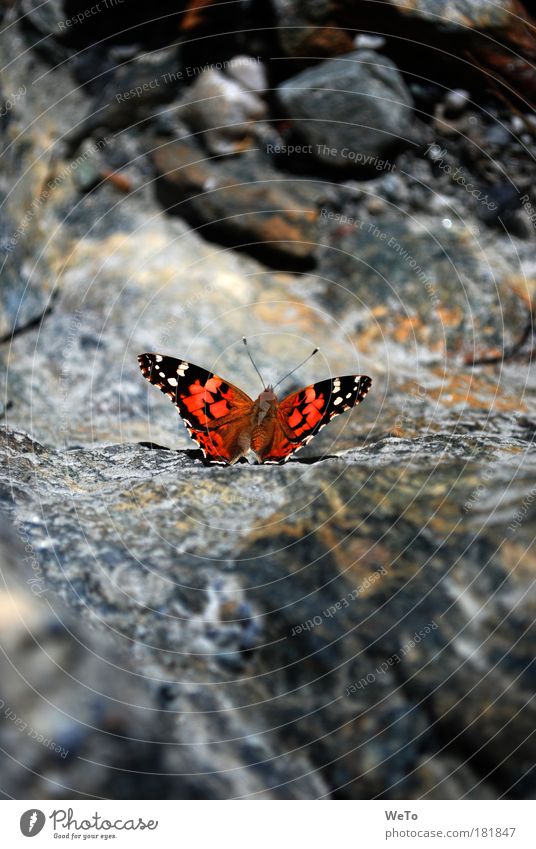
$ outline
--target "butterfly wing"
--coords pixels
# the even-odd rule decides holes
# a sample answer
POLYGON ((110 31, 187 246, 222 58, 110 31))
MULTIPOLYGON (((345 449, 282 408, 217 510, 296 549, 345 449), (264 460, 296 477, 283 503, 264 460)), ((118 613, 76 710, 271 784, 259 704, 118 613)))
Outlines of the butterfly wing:
POLYGON ((137 357, 143 376, 170 398, 177 408, 192 438, 202 450, 205 457, 214 462, 232 463, 245 453, 244 432, 251 428, 252 398, 217 375, 186 361, 154 353, 145 353, 137 357))
POLYGON ((276 463, 287 459, 307 443, 327 424, 338 415, 359 404, 367 394, 372 384, 371 378, 365 375, 349 375, 323 380, 290 394, 279 404, 277 421, 272 442, 261 454, 260 459, 264 462, 276 463))

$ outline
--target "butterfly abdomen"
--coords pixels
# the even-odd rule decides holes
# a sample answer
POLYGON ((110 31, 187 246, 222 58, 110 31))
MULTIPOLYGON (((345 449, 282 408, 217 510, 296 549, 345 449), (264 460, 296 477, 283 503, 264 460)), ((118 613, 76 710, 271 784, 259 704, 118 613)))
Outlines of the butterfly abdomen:
POLYGON ((273 425, 270 429, 265 424, 261 424, 254 427, 251 436, 251 449, 256 453, 261 452, 263 448, 269 444, 273 433, 273 425))
POLYGON ((275 403, 267 401, 260 396, 255 403, 252 418, 251 449, 256 453, 262 452, 266 447, 270 445, 273 439, 276 414, 276 408, 275 403))

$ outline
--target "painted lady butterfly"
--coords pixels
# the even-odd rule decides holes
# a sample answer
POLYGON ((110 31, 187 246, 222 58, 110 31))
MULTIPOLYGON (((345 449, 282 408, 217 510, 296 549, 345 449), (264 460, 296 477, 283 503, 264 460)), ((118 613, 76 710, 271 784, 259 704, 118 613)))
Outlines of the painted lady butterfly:
MULTIPOLYGON (((192 363, 155 353, 142 353, 138 359, 143 376, 170 398, 177 408, 192 438, 202 450, 205 458, 214 463, 232 464, 252 450, 262 463, 279 463, 285 461, 306 444, 334 417, 360 403, 369 391, 373 380, 365 375, 349 375, 322 380, 290 394, 280 402, 273 389, 292 372, 273 386, 266 386, 255 401, 246 394, 220 377, 192 363)), ((250 355, 253 364, 262 380, 260 373, 250 355)))

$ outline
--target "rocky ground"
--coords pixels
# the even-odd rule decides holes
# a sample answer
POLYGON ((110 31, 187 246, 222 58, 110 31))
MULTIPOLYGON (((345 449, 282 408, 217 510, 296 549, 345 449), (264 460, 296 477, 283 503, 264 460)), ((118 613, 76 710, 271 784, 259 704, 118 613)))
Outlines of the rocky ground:
POLYGON ((3 3, 0 91, 2 100, 0 350, 2 360, 0 509, 4 515, 0 597, 0 791, 5 797, 304 798, 531 798, 534 794, 534 524, 536 516, 536 385, 532 363, 534 298, 536 289, 534 179, 536 75, 530 73, 536 49, 522 4, 448 0, 382 3, 381 20, 368 2, 238 2, 231 28, 229 4, 153 2, 150 21, 133 2, 84 16, 87 3, 3 3), (361 407, 338 419, 285 466, 206 467, 169 402, 142 379, 135 355, 152 349, 200 363, 256 395, 257 379, 240 343, 246 333, 268 379, 289 369, 318 344, 322 352, 289 380, 286 390, 332 374, 369 373, 374 387, 361 407))

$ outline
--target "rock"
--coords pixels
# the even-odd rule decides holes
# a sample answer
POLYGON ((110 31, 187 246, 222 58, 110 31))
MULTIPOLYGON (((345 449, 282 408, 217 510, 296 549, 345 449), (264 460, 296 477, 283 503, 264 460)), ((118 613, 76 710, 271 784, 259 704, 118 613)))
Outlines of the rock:
MULTIPOLYGON (((483 117, 467 104, 447 141, 422 120, 419 132, 427 145, 400 150, 395 161, 374 159, 373 172, 334 173, 310 156, 292 174, 288 150, 272 161, 267 144, 294 144, 293 127, 278 121, 280 110, 245 127, 259 150, 209 158, 182 124, 178 107, 187 81, 177 78, 164 108, 149 94, 140 113, 127 97, 123 114, 96 113, 130 81, 149 81, 166 68, 222 59, 220 71, 233 86, 268 97, 259 66, 225 59, 244 49, 245 32, 225 40, 188 38, 168 50, 143 27, 134 29, 145 52, 128 40, 79 50, 77 59, 51 69, 21 37, 18 25, 0 37, 5 63, 1 90, 6 97, 27 86, 2 122, 5 153, 0 168, 4 234, 10 235, 47 188, 17 247, 4 265, 2 329, 1 359, 0 506, 25 552, 3 527, 0 643, 15 667, 1 660, 2 697, 43 739, 38 742, 0 715, 2 793, 23 799, 82 794, 107 798, 494 798, 535 796, 533 670, 536 382, 532 367, 536 294, 533 232, 524 241, 479 216, 481 201, 453 176, 456 168, 480 190, 493 186, 502 217, 515 202, 506 189, 515 184, 530 222, 534 162, 514 138, 489 150, 489 129, 504 113, 491 105, 483 117), (149 349, 211 368, 255 398, 261 386, 240 341, 247 334, 264 380, 275 383, 318 344, 321 352, 283 383, 281 395, 330 375, 369 373, 375 382, 364 405, 336 419, 285 466, 205 467, 170 402, 143 379, 135 355, 149 349), (229 245, 262 244, 271 267, 229 245), (58 739, 70 757, 43 744, 58 739)), ((411 79, 420 38, 433 52, 453 34, 388 5, 284 2, 306 25, 275 29, 263 4, 248 4, 260 56, 276 56, 267 30, 300 43, 301 57, 271 65, 271 79, 278 82, 330 51, 351 53, 356 32, 385 31, 385 47, 411 79), (385 19, 385 28, 374 27, 373 12, 385 19), (393 20, 403 38, 389 37, 393 20)), ((190 23, 217 30, 226 4, 188 4, 190 23)), ((447 89, 437 72, 417 97, 430 116, 447 89)), ((459 56, 479 33, 458 27, 447 49, 459 56)), ((120 8, 100 23, 111 33, 124 12, 120 8)), ((449 85, 474 89, 451 73, 449 85)))
POLYGON ((301 72, 279 86, 278 95, 285 112, 284 117, 290 119, 298 132, 312 145, 312 154, 323 163, 340 168, 358 168, 406 142, 411 134, 411 99, 407 89, 394 64, 387 58, 369 50, 358 50, 301 72))
POLYGON ((506 0, 502 3, 489 3, 484 0, 406 0, 389 0, 394 9, 406 18, 411 30, 423 25, 428 31, 428 41, 446 42, 452 47, 452 39, 456 40, 461 50, 471 53, 474 65, 486 75, 495 75, 509 85, 510 91, 518 94, 527 103, 536 104, 536 76, 533 65, 533 60, 536 49, 536 40, 526 19, 527 13, 516 0, 506 0))
POLYGON ((203 227, 202 232, 226 243, 245 248, 268 262, 311 264, 314 256, 318 213, 315 202, 316 194, 314 187, 299 179, 282 177, 269 166, 266 161, 254 152, 214 162, 207 159, 201 150, 185 140, 167 143, 161 139, 156 141, 152 157, 156 170, 160 177, 160 198, 166 209, 184 217, 195 227, 203 227))
MULTIPOLYGON (((312 4, 307 0, 273 0, 272 4, 278 28, 277 33, 280 47, 287 56, 317 56, 328 57, 349 52, 353 49, 353 40, 355 33, 348 32, 342 25, 333 25, 341 8, 331 0, 319 0, 312 4)), ((355 4, 351 3, 354 9, 349 14, 354 17, 355 4)))
MULTIPOLYGON (((155 716, 156 702, 138 676, 130 671, 125 657, 103 632, 102 623, 88 611, 91 626, 81 627, 79 619, 47 586, 23 519, 17 525, 19 539, 3 520, 1 524, 0 570, 4 581, 0 597, 0 672, 2 679, 2 697, 0 701, 0 760, 5 790, 13 798, 82 798, 96 794, 127 799, 142 784, 149 795, 154 792, 152 777, 143 775, 161 765, 161 746, 147 741, 157 738, 148 719, 155 716)), ((172 784, 164 778, 161 782, 161 791, 172 784)), ((166 717, 162 715, 159 721, 166 725, 166 717)))
POLYGON ((216 70, 207 70, 200 75, 188 90, 179 107, 179 115, 200 138, 212 154, 223 154, 237 152, 253 146, 255 121, 265 117, 267 109, 265 103, 256 93, 245 88, 237 81, 216 70))
POLYGON ((477 242, 463 226, 440 230, 431 222, 428 228, 412 227, 384 211, 373 217, 360 217, 344 227, 344 216, 321 214, 324 230, 324 242, 332 245, 319 253, 318 273, 325 279, 333 280, 336 268, 344 285, 326 288, 325 301, 333 310, 338 303, 340 321, 357 336, 359 350, 365 353, 381 338, 385 347, 384 357, 390 356, 387 352, 401 346, 415 351, 415 346, 424 345, 430 359, 444 362, 445 357, 465 356, 470 349, 512 349, 524 335, 528 319, 526 306, 516 292, 515 279, 508 259, 502 264, 498 256, 491 275, 488 261, 477 242), (452 274, 451 259, 456 256, 456 274, 452 274))
POLYGON ((52 35, 57 37, 60 36, 64 28, 62 25, 65 19, 62 0, 57 0, 44 4, 37 2, 37 0, 21 0, 20 6, 23 14, 32 25, 45 37, 52 35))
POLYGON ((356 31, 377 32, 389 37, 387 43, 393 57, 402 62, 410 78, 420 78, 422 67, 434 68, 434 74, 439 80, 445 74, 449 84, 466 86, 470 76, 477 88, 484 84, 486 75, 492 74, 495 79, 504 80, 523 102, 534 106, 536 99, 536 77, 532 63, 536 48, 536 41, 516 0, 495 4, 482 0, 393 0, 378 6, 368 3, 356 3, 351 0, 317 0, 313 3, 303 0, 272 0, 280 48, 283 54, 295 60, 303 56, 302 65, 316 58, 336 56, 351 52, 356 31), (473 56, 473 68, 456 59, 467 52, 473 56), (415 49, 407 49, 410 41, 415 49))
POLYGON ((144 381, 137 365, 137 354, 145 350, 158 350, 218 369, 253 396, 259 391, 258 380, 240 342, 245 333, 252 336, 259 365, 270 381, 300 362, 320 337, 324 339, 322 361, 305 366, 300 379, 310 381, 335 370, 345 374, 355 369, 355 355, 344 339, 333 333, 331 320, 307 300, 307 280, 295 290, 296 278, 287 274, 274 274, 248 257, 207 243, 176 217, 161 215, 150 193, 136 192, 117 202, 117 194, 104 184, 99 190, 76 200, 76 211, 58 232, 55 255, 62 264, 62 286, 48 320, 32 332, 19 335, 0 352, 4 363, 1 397, 9 400, 8 421, 21 429, 31 417, 33 432, 50 444, 68 446, 97 441, 116 441, 119 432, 126 441, 145 441, 185 448, 192 445, 172 406, 144 381), (88 218, 94 225, 88 230, 88 218))
POLYGON ((54 65, 60 65, 68 60, 70 51, 61 42, 62 35, 65 29, 64 25, 66 18, 63 0, 52 0, 46 3, 41 3, 36 0, 21 0, 19 7, 21 26, 25 32, 26 37, 32 44, 35 50, 54 65))
POLYGON ((181 58, 176 46, 144 53, 121 50, 114 48, 104 55, 81 51, 73 70, 91 96, 86 116, 66 134, 65 143, 70 153, 74 154, 85 139, 105 130, 117 131, 148 120, 159 121, 161 113, 168 114, 163 105, 173 102, 185 84, 181 67, 181 58))
MULTIPOLYGON (((240 343, 245 333, 259 336, 260 365, 270 378, 299 362, 308 350, 302 338, 284 330, 299 318, 302 334, 313 342, 321 332, 326 339, 322 375, 330 375, 329 356, 341 371, 352 369, 352 354, 341 339, 328 339, 329 323, 296 295, 289 295, 289 277, 267 277, 267 271, 246 258, 208 246, 177 221, 156 216, 152 222, 143 212, 131 228, 132 237, 113 229, 79 241, 64 277, 64 291, 36 338, 33 334, 20 334, 4 353, 6 366, 2 389, 11 403, 8 420, 21 426, 32 416, 33 428, 47 441, 61 445, 114 440, 120 430, 127 441, 150 441, 165 445, 192 446, 172 407, 144 382, 136 362, 137 354, 145 350, 161 350, 225 372, 233 381, 252 394, 258 392, 258 382, 240 343), (120 292, 126 278, 129 288, 118 295, 110 311, 110 291, 120 292), (210 328, 205 324, 210 315, 219 317, 210 328), (274 304, 262 295, 267 286, 274 304), (85 295, 84 281, 93 281, 85 295), (102 268, 103 250, 109 258, 102 268), (108 335, 108 321, 116 328, 108 335), (222 354, 215 362, 214 351, 222 354)), ((120 210, 112 193, 108 199, 125 223, 126 202, 120 210)), ((302 372, 303 379, 313 379, 315 371, 302 372)), ((65 232, 66 250, 73 250, 65 232)), ((92 210, 87 197, 85 209, 92 210)))
MULTIPOLYGON (((282 373, 301 360, 327 324, 300 295, 289 295, 289 276, 272 274, 253 260, 207 243, 177 218, 162 215, 152 193, 152 172, 139 137, 130 132, 87 137, 71 155, 60 141, 87 116, 89 99, 71 80, 66 65, 55 71, 54 84, 29 86, 10 114, 11 124, 0 171, 4 196, 3 245, 23 226, 15 248, 5 257, 0 298, 0 335, 8 341, 14 329, 17 335, 0 347, 2 399, 7 400, 9 421, 23 428, 31 418, 35 435, 53 444, 70 445, 116 438, 118 411, 127 440, 190 445, 171 408, 149 394, 136 364, 136 354, 153 347, 206 364, 234 338, 237 345, 220 365, 252 395, 259 388, 246 356, 235 356, 244 333, 262 334, 261 365, 282 373), (134 169, 142 188, 122 197, 107 179, 85 195, 101 166, 134 169), (220 316, 208 332, 207 317, 220 316), (294 333, 294 321, 299 320, 302 338, 294 333), (266 290, 279 306, 266 302, 266 290), (45 313, 52 321, 38 324, 45 313)), ((272 222, 257 198, 262 237, 295 239, 300 231, 309 247, 283 245, 277 260, 314 250, 315 229, 316 204, 313 196, 301 205, 305 212, 294 212, 301 187, 296 179, 291 190, 272 191, 268 182, 265 193, 277 211, 272 222)), ((16 92, 23 81, 50 72, 41 59, 31 55, 16 28, 2 44, 7 65, 3 78, 5 92, 16 92)), ((342 340, 330 339, 326 330, 325 356, 343 370, 352 368, 352 358, 342 340)), ((266 166, 268 180, 281 176, 266 166)), ((253 162, 249 181, 257 177, 253 162)))
POLYGON ((315 4, 307 0, 272 0, 276 19, 279 26, 278 33, 281 48, 287 56, 328 57, 348 52, 352 47, 355 30, 363 30, 366 38, 371 30, 387 34, 411 36, 417 26, 427 26, 425 32, 429 38, 443 34, 462 36, 468 31, 478 33, 483 30, 507 32, 515 27, 519 13, 515 0, 508 0, 500 4, 491 4, 485 0, 389 0, 379 9, 347 0, 316 0, 315 4))
POLYGON ((521 428, 506 441, 468 431, 459 441, 460 457, 452 456, 452 434, 437 435, 434 442, 389 439, 313 466, 294 461, 284 467, 247 466, 206 468, 185 453, 115 445, 55 451, 9 430, 2 433, 1 497, 33 549, 48 597, 60 593, 78 612, 79 630, 89 615, 123 640, 138 675, 160 683, 160 697, 181 722, 171 722, 161 731, 166 740, 154 793, 168 772, 199 773, 210 765, 210 776, 186 781, 187 793, 212 798, 243 796, 271 798, 355 797, 414 798, 425 795, 455 798, 461 786, 468 798, 534 793, 529 765, 534 760, 531 649, 534 597, 527 593, 536 567, 528 547, 535 510, 529 503, 535 464, 524 452, 528 439, 521 428), (506 491, 514 458, 522 462, 514 489, 506 491), (451 459, 437 464, 447 443, 451 459), (513 675, 519 676, 516 688, 503 686, 513 675), (233 742, 237 734, 249 742, 239 748, 233 742), (359 492, 359 520, 352 504, 359 492), (502 768, 489 775, 489 760, 502 768), (504 718, 516 714, 515 727, 504 718))
MULTIPOLYGON (((154 197, 151 172, 138 137, 131 133, 109 134, 99 144, 93 136, 73 158, 56 156, 52 174, 39 170, 42 136, 26 132, 27 158, 38 172, 29 171, 32 191, 36 191, 41 173, 55 184, 21 244, 25 252, 13 259, 10 283, 1 290, 11 314, 38 318, 48 305, 47 292, 55 291, 50 321, 16 336, 11 343, 0 348, 2 398, 7 398, 9 423, 23 429, 31 419, 33 434, 51 444, 69 446, 88 442, 117 440, 118 426, 127 441, 151 441, 162 445, 191 444, 172 408, 142 378, 135 359, 141 351, 156 349, 211 367, 216 351, 223 356, 216 364, 247 392, 258 393, 257 379, 240 343, 244 334, 259 335, 258 354, 267 377, 283 374, 302 359, 321 335, 324 339, 322 377, 336 369, 344 374, 355 368, 355 356, 344 340, 332 333, 330 321, 307 298, 307 284, 293 292, 297 277, 273 273, 249 257, 208 243, 176 216, 164 216, 154 197), (94 159, 101 164, 135 167, 141 188, 123 197, 109 181, 101 182, 90 192, 80 195, 79 176, 94 159), (26 284, 26 269, 49 270, 48 274, 33 272, 35 291, 26 284)), ((253 152, 248 172, 231 171, 235 181, 249 181, 249 212, 255 203, 260 211, 252 228, 255 238, 279 238, 283 231, 292 242, 301 233, 311 253, 315 250, 316 222, 306 216, 317 217, 316 186, 295 178, 281 183, 281 175, 253 152), (261 173, 269 182, 254 185, 261 173)), ((23 107, 50 115, 50 137, 60 137, 69 123, 63 113, 37 105, 25 98, 23 107)), ((271 251, 271 259, 288 262, 303 249, 283 244, 279 253, 271 251)), ((3 158, 5 186, 16 179, 17 159, 9 170, 7 155, 3 158)), ((206 175, 220 175, 220 164, 227 168, 233 160, 220 160, 206 175)), ((304 369, 302 379, 314 380, 319 366, 304 369)), ((87 107, 83 101, 75 115, 81 120, 87 107)), ((10 193, 10 209, 15 209, 15 192, 10 193)), ((31 89, 28 96, 41 96, 40 89, 31 89)), ((232 202, 240 203, 238 191, 232 202)))
POLYGON ((64 134, 83 116, 86 106, 83 95, 74 91, 68 70, 63 66, 56 70, 53 87, 55 99, 49 103, 41 85, 32 85, 29 78, 48 74, 48 67, 30 51, 17 26, 13 24, 0 35, 0 46, 5 63, 2 73, 2 90, 13 105, 7 116, 0 169, 0 197, 2 204, 2 218, 0 224, 0 242, 3 249, 0 273, 0 339, 8 340, 11 335, 39 321, 51 306, 57 274, 51 250, 43 253, 43 242, 52 237, 56 226, 55 217, 58 201, 66 184, 70 182, 72 171, 70 164, 57 167, 54 141, 64 134), (36 113, 42 116, 40 122, 35 121, 36 113))
POLYGON ((268 88, 268 82, 265 67, 259 58, 255 58, 245 55, 236 55, 226 64, 225 69, 226 74, 237 82, 246 90, 260 94, 265 92, 268 88))
POLYGON ((468 104, 470 97, 469 93, 462 89, 454 89, 447 92, 444 99, 444 103, 445 115, 448 117, 454 117, 459 115, 464 111, 468 104))
POLYGON ((390 4, 403 14, 411 18, 420 18, 431 23, 440 28, 452 29, 453 28, 483 30, 496 30, 507 29, 511 26, 514 16, 519 15, 519 8, 514 0, 507 0, 500 4, 491 4, 485 0, 387 0, 390 4))
POLYGON ((386 41, 382 36, 374 35, 367 33, 359 33, 354 40, 354 45, 356 49, 382 50, 385 47, 386 41))
POLYGON ((499 148, 503 148, 511 143, 512 139, 512 134, 506 127, 499 124, 493 124, 488 128, 487 135, 488 141, 490 144, 499 148))

